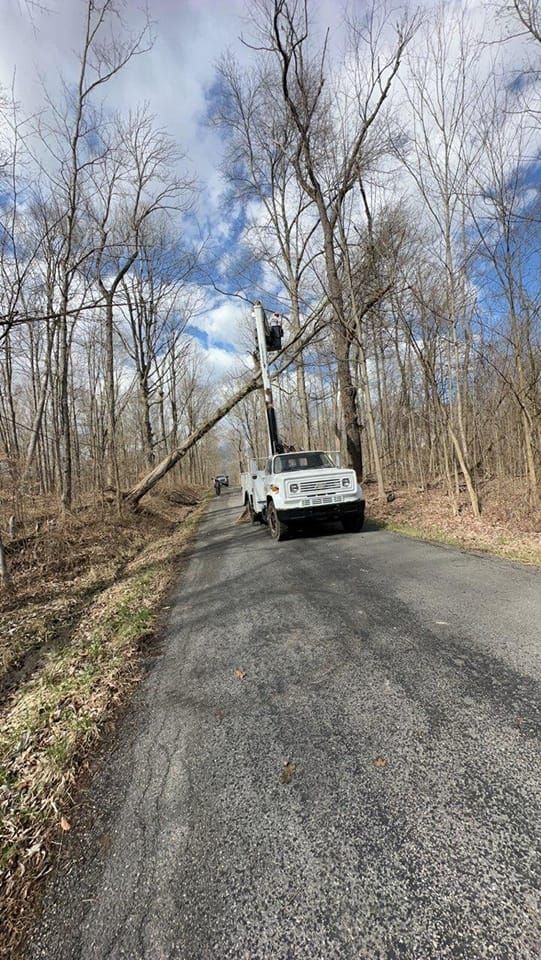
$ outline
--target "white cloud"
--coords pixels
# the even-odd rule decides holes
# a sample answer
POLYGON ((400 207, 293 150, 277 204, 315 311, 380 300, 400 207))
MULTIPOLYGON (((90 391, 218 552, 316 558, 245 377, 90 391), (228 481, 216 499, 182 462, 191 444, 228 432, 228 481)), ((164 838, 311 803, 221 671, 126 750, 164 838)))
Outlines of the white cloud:
MULTIPOLYGON (((229 45, 238 46, 244 0, 221 2, 202 0, 152 0, 149 6, 154 24, 155 43, 149 52, 134 59, 107 88, 107 100, 111 107, 123 110, 143 102, 148 103, 159 124, 169 131, 187 155, 190 164, 204 188, 202 212, 216 215, 224 189, 218 162, 222 152, 220 134, 206 124, 207 97, 214 80, 215 61, 229 45)), ((27 114, 43 108, 44 81, 54 101, 61 92, 60 71, 70 83, 76 78, 77 52, 81 48, 85 4, 76 0, 48 0, 43 9, 25 4, 22 0, 2 0, 2 26, 0 32, 0 85, 9 88, 15 75, 16 96, 27 114)), ((136 29, 139 5, 129 0, 127 11, 131 28, 136 29)))
POLYGON ((210 367, 213 371, 219 375, 223 375, 227 373, 231 373, 235 371, 238 365, 238 358, 234 353, 218 347, 211 347, 207 349, 202 348, 202 354, 206 368, 210 367))
POLYGON ((210 345, 228 345, 231 350, 241 351, 246 349, 246 328, 249 322, 250 314, 250 309, 249 305, 237 300, 232 299, 221 303, 215 306, 209 306, 208 310, 197 317, 194 325, 206 334, 210 345))
MULTIPOLYGON (((232 227, 242 211, 237 203, 223 209, 224 184, 219 166, 223 153, 222 133, 207 124, 210 91, 215 80, 215 62, 229 46, 238 57, 248 59, 255 56, 238 42, 240 34, 247 29, 242 16, 250 9, 248 0, 153 0, 149 4, 155 25, 156 41, 151 51, 131 62, 108 89, 108 104, 123 111, 142 101, 148 102, 160 125, 169 130, 186 154, 203 187, 197 216, 218 246, 218 266, 224 278, 236 258, 232 227)), ((0 84, 9 87, 16 70, 16 93, 25 114, 39 111, 44 104, 43 77, 53 98, 58 97, 60 89, 59 70, 73 83, 81 41, 85 4, 80 0, 46 0, 44 11, 21 0, 0 0, 2 19, 0 34, 0 84)), ((250 343, 249 305, 233 299, 220 302, 215 296, 209 297, 207 288, 208 309, 192 321, 207 337, 206 361, 218 372, 231 369, 245 355, 250 343)), ((427 2, 424 8, 433 14, 440 8, 447 17, 462 10, 468 29, 477 36, 475 81, 486 76, 500 48, 493 46, 504 27, 493 18, 490 7, 471 0, 461 3, 451 0, 443 5, 427 2)), ((331 26, 331 54, 337 74, 346 82, 348 64, 341 66, 340 55, 346 32, 342 6, 333 0, 313 0, 312 9, 317 17, 320 37, 327 26, 331 26)), ((378 198, 382 204, 394 189, 395 199, 403 192, 413 197, 416 193, 406 175, 384 169, 380 178, 385 185, 378 198)), ((527 39, 516 38, 501 49, 507 65, 517 69, 532 45, 527 39)), ((264 265, 260 285, 250 296, 268 293, 283 294, 272 267, 264 265)), ((245 207, 248 220, 263 227, 267 219, 263 204, 253 200, 245 207)), ((422 57, 427 36, 421 29, 406 58, 422 57)), ((446 67, 450 69, 459 50, 456 30, 449 39, 446 67)), ((391 97, 404 108, 404 89, 397 83, 391 97)), ((512 118, 505 133, 510 143, 515 143, 512 118)), ((403 63, 401 80, 408 85, 408 62, 403 63)), ((537 127, 531 146, 534 156, 539 147, 537 127)), ((139 4, 128 0, 127 9, 131 18, 139 4)), ((428 77, 428 84, 434 86, 434 77, 428 77)), ((406 127, 411 119, 403 113, 406 127)), ((533 199, 533 190, 523 200, 533 199)))

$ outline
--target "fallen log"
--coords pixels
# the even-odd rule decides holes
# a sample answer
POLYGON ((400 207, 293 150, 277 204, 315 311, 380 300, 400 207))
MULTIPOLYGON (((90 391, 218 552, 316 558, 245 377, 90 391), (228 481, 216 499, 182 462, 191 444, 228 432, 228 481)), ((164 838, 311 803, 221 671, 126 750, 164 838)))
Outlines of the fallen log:
MULTIPOLYGON (((139 502, 188 452, 191 448, 223 418, 243 399, 262 385, 261 372, 257 371, 240 389, 217 408, 211 417, 189 435, 184 441, 169 454, 132 488, 124 497, 124 501, 130 508, 136 508, 139 502)), ((313 316, 307 324, 313 325, 308 336, 302 337, 305 330, 301 331, 289 345, 276 356, 278 360, 281 356, 285 361, 281 367, 274 373, 272 380, 289 367, 294 360, 326 325, 325 321, 315 322, 313 316)), ((323 312, 325 304, 319 309, 323 312)))
POLYGON ((144 496, 187 454, 189 450, 243 399, 261 385, 261 377, 259 372, 246 383, 243 387, 216 410, 213 415, 198 428, 190 434, 188 438, 159 463, 155 468, 133 487, 126 496, 125 501, 130 507, 136 507, 140 500, 144 496))

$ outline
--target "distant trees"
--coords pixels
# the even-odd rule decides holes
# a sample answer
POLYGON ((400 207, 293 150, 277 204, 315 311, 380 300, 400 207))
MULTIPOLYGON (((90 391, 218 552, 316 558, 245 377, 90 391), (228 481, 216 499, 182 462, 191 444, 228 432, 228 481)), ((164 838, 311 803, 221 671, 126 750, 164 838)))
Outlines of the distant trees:
MULTIPOLYGON (((332 307, 333 350, 311 347, 304 360, 314 444, 332 444, 333 430, 349 462, 356 463, 353 416, 366 427, 363 473, 377 482, 379 497, 395 483, 444 483, 454 512, 462 508, 462 492, 466 493, 473 516, 479 516, 485 482, 494 478, 524 477, 531 506, 539 503, 540 437, 540 380, 539 197, 534 144, 538 106, 537 74, 526 63, 527 80, 522 84, 517 63, 510 79, 505 70, 505 43, 494 51, 482 46, 479 22, 442 5, 417 24, 403 24, 390 42, 388 20, 371 15, 353 31, 354 45, 340 63, 340 78, 351 75, 345 108, 340 110, 340 89, 326 64, 327 48, 310 46, 310 7, 277 1, 258 4, 257 54, 276 64, 272 100, 285 107, 292 133, 282 154, 315 211, 319 225, 312 242, 311 279, 321 277, 332 307)), ((514 12, 535 38, 538 6, 515 3, 514 12)), ((281 394, 283 416, 288 423, 291 388, 289 379, 281 394)))
MULTIPOLYGON (((452 510, 480 515, 487 480, 520 481, 532 508, 539 506, 541 467, 541 362, 540 215, 537 159, 539 78, 533 62, 507 69, 505 40, 496 48, 481 43, 488 29, 445 4, 411 21, 376 5, 349 23, 343 51, 325 33, 317 40, 316 7, 290 0, 258 0, 250 9, 253 61, 243 68, 230 55, 221 61, 212 98, 213 120, 225 135, 224 182, 244 221, 239 247, 226 255, 246 294, 286 313, 286 347, 275 370, 276 400, 284 439, 296 446, 335 448, 383 497, 397 483, 444 485, 452 510)), ((0 97, 0 484, 11 515, 21 513, 29 497, 51 497, 69 511, 85 495, 135 504, 174 467, 186 478, 205 482, 221 455, 209 431, 221 421, 235 462, 266 454, 257 369, 216 389, 189 326, 202 304, 196 252, 183 236, 183 221, 198 198, 178 147, 142 107, 119 115, 107 106, 106 91, 114 77, 149 48, 151 28, 120 0, 87 0, 76 81, 49 98, 31 121, 10 94, 0 97)), ((529 51, 538 49, 538 4, 515 0, 504 8, 529 51)))
POLYGON ((329 87, 326 60, 326 41, 317 51, 311 47, 308 8, 282 0, 274 0, 263 8, 269 22, 266 28, 267 42, 275 63, 282 97, 294 134, 288 153, 300 187, 316 206, 321 234, 326 292, 330 302, 340 398, 348 459, 360 477, 363 471, 361 433, 350 361, 351 343, 351 318, 346 310, 339 250, 338 227, 347 197, 373 164, 386 151, 378 124, 404 52, 415 31, 415 23, 405 19, 396 27, 394 41, 385 48, 381 43, 381 23, 373 8, 362 25, 352 21, 350 25, 351 42, 345 57, 347 65, 345 84, 329 87))
MULTIPOLYGON (((469 209, 479 242, 479 265, 491 281, 485 298, 491 309, 491 328, 487 331, 487 321, 483 319, 483 341, 487 340, 491 367, 517 414, 516 433, 521 442, 529 500, 532 507, 539 505, 539 491, 541 440, 541 326, 540 322, 541 294, 538 281, 541 262, 538 236, 541 210, 537 193, 532 194, 527 187, 532 157, 536 154, 537 133, 527 110, 522 109, 521 96, 492 84, 485 99, 484 121, 479 131, 483 149, 483 162, 475 171, 476 190, 469 209)), ((481 350, 486 354, 485 343, 481 350)))
POLYGON ((150 48, 150 22, 143 17, 136 29, 125 2, 87 0, 76 84, 63 82, 61 96, 47 96, 44 108, 33 121, 22 120, 12 98, 1 103, 2 191, 0 234, 0 343, 4 358, 0 380, 0 436, 15 490, 34 488, 42 493, 58 491, 64 509, 70 509, 76 497, 95 483, 102 492, 109 486, 118 492, 126 481, 127 447, 142 448, 147 464, 154 458, 153 420, 158 426, 161 442, 168 442, 164 433, 180 431, 178 383, 186 344, 181 342, 194 294, 183 290, 194 261, 182 247, 174 220, 187 212, 194 199, 194 181, 180 174, 182 156, 169 135, 156 127, 147 110, 138 108, 121 117, 105 106, 104 89, 129 62, 150 48), (144 415, 132 421, 134 374, 144 415), (170 411, 164 409, 169 389, 170 411))

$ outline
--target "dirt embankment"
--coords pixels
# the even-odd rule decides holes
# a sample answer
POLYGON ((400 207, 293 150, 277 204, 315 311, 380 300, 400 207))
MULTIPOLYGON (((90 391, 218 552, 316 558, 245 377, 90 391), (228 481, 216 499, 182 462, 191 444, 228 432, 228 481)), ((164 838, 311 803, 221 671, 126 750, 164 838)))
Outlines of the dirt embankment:
POLYGON ((466 492, 460 492, 457 514, 446 492, 439 487, 422 490, 404 487, 393 490, 390 502, 378 501, 374 485, 368 484, 366 488, 368 514, 373 520, 399 532, 468 549, 487 552, 508 559, 541 566, 541 506, 532 509, 522 481, 503 482, 484 482, 480 487, 481 505, 481 518, 475 519, 472 515, 466 492))
POLYGON ((172 582, 180 558, 194 532, 205 505, 198 490, 184 488, 146 499, 137 513, 118 517, 114 508, 86 506, 65 519, 51 517, 40 532, 19 537, 6 545, 13 590, 0 596, 0 912, 3 918, 0 957, 14 957, 35 899, 38 879, 47 873, 64 833, 69 831, 74 789, 105 727, 142 673, 142 652, 155 629, 159 611, 172 582))

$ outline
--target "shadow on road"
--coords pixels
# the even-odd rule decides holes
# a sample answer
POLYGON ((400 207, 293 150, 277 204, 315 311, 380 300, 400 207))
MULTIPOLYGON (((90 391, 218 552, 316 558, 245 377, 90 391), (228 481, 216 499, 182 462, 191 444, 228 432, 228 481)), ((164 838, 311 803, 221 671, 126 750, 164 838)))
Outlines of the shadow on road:
MULTIPOLYGON (((295 529, 289 534, 289 538, 294 539, 318 539, 333 536, 340 534, 344 536, 357 536, 358 534, 344 532, 339 521, 335 522, 326 522, 316 523, 295 529)), ((362 529, 362 534, 378 532, 386 527, 384 525, 370 519, 366 519, 362 529)))
POLYGON ((215 507, 210 513, 209 511, 209 516, 214 516, 218 514, 235 513, 239 514, 243 509, 241 505, 237 505, 233 506, 225 504, 219 507, 215 507))
MULTIPOLYGON (((340 589, 335 581, 327 582, 306 564, 302 568, 302 598, 315 606, 323 600, 327 610, 333 609, 337 627, 330 635, 345 664, 354 665, 367 654, 387 678, 395 676, 410 702, 424 712, 433 735, 438 735, 448 721, 450 689, 453 704, 466 703, 491 704, 491 709, 504 712, 505 722, 519 728, 522 737, 537 740, 541 732, 540 683, 535 677, 523 674, 501 658, 473 645, 470 638, 459 630, 448 630, 443 643, 440 633, 428 622, 421 622, 417 614, 396 594, 385 592, 383 599, 377 586, 372 596, 359 578, 349 590, 340 589), (357 598, 363 596, 364 620, 359 617, 357 598), (440 677, 441 683, 437 690, 431 685, 433 676, 440 677), (418 672, 412 661, 424 663, 424 670, 418 672), (395 624, 400 624, 400 634, 394 634, 395 624)), ((263 545, 258 535, 259 552, 249 559, 249 573, 244 565, 234 576, 223 572, 210 584, 182 585, 182 629, 190 631, 208 627, 209 622, 220 624, 223 631, 231 630, 232 598, 236 598, 235 609, 250 609, 253 623, 258 623, 259 612, 278 602, 285 611, 299 594, 299 579, 285 577, 269 590, 258 590, 257 586, 264 581, 269 569, 269 556, 273 557, 278 546, 263 535, 263 545)), ((229 552, 238 546, 246 557, 246 538, 235 539, 231 528, 218 542, 195 543, 192 554, 198 556, 229 552)), ((280 637, 284 643, 289 632, 282 622, 278 631, 269 626, 260 636, 280 637)), ((300 683, 298 677, 292 677, 282 685, 282 693, 300 683)), ((210 660, 202 669, 201 677, 214 669, 210 660)), ((332 536, 333 531, 326 529, 320 536, 332 536)), ((297 626, 292 622, 291 631, 295 633, 297 626)))
POLYGON ((219 515, 217 522, 207 533, 207 537, 198 539, 192 546, 189 555, 201 557, 203 555, 222 555, 230 551, 264 551, 266 557, 268 549, 275 557, 276 551, 287 550, 288 544, 314 540, 326 540, 346 543, 364 534, 377 532, 382 528, 369 522, 363 528, 361 534, 344 532, 339 523, 323 524, 296 530, 290 533, 286 540, 278 544, 273 541, 265 525, 257 524, 252 525, 249 521, 233 522, 226 515, 240 516, 240 507, 229 510, 216 510, 207 515, 210 521, 214 516, 219 515))

